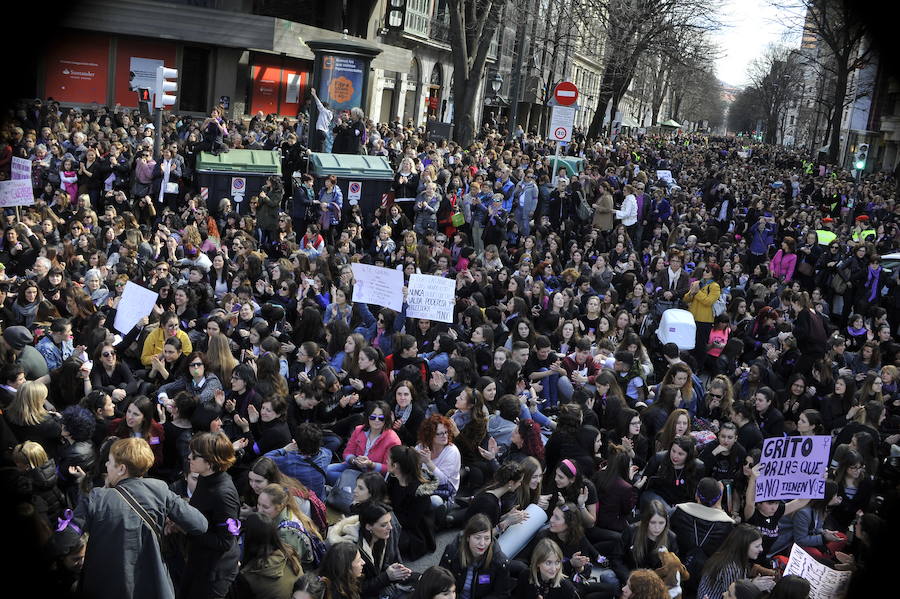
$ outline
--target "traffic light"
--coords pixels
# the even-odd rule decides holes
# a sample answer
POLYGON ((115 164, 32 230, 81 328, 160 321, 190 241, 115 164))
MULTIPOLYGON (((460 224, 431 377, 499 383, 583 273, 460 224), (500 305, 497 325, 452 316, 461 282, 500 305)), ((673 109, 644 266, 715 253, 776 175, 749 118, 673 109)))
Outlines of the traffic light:
POLYGON ((156 73, 155 102, 155 108, 163 108, 175 105, 176 96, 166 92, 177 92, 177 85, 178 71, 175 69, 159 66, 156 73))
POLYGON ((865 169, 869 148, 869 144, 864 143, 859 145, 856 153, 855 158, 854 166, 856 170, 862 171, 865 169))
POLYGON ((152 96, 150 88, 138 88, 139 104, 139 110, 141 115, 149 119, 151 115, 151 110, 152 96))

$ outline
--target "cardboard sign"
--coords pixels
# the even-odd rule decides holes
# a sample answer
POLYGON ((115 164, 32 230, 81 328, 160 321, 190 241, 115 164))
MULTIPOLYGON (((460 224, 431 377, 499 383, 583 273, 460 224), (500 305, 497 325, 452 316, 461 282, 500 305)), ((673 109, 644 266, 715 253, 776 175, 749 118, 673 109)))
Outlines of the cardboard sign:
POLYGON ((819 562, 799 546, 794 544, 791 551, 788 563, 784 571, 783 575, 796 575, 807 580, 810 584, 810 599, 835 599, 844 596, 852 574, 848 571, 837 571, 819 562))
POLYGON ((8 207, 34 205, 34 196, 30 177, 27 179, 17 179, 6 181, 0 181, 0 207, 8 207))
POLYGON ((407 299, 407 318, 423 318, 443 322, 453 323, 453 317, 456 285, 455 280, 431 275, 413 274, 410 278, 407 299))
POLYGON ((403 298, 403 273, 399 270, 357 263, 352 263, 351 268, 354 276, 353 301, 382 306, 398 311, 402 310, 403 298))
POLYGON ((31 160, 16 157, 12 157, 11 170, 11 179, 15 180, 26 179, 30 180, 32 172, 32 164, 31 160))
POLYGON ((831 439, 828 435, 822 436, 799 436, 770 438, 765 440, 760 461, 761 472, 756 482, 756 501, 804 499, 823 499, 831 439))

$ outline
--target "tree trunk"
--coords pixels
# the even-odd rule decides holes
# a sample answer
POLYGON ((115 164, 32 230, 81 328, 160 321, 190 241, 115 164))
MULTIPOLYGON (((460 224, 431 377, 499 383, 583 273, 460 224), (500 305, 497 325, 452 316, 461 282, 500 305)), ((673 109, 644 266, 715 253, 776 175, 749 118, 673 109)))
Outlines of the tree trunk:
POLYGON ((829 125, 831 137, 828 153, 828 161, 832 164, 837 164, 840 150, 840 130, 843 113, 843 108, 847 90, 849 75, 846 65, 848 61, 839 59, 837 61, 837 75, 834 93, 833 111, 829 125))

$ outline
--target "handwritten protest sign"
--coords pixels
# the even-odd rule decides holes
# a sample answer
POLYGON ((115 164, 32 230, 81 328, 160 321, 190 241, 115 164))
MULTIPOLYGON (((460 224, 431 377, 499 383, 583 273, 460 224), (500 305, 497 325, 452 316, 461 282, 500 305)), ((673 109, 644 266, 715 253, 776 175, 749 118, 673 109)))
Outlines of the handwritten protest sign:
POLYGON ((0 207, 9 207, 30 205, 34 205, 34 196, 30 178, 28 179, 20 179, 5 181, 0 181, 0 207))
POLYGON ((403 298, 402 290, 404 281, 402 271, 357 263, 351 265, 354 278, 353 295, 353 301, 383 306, 399 312, 402 308, 403 298))
POLYGON ((424 318, 441 322, 453 322, 453 314, 455 291, 455 280, 446 278, 429 275, 413 274, 410 278, 408 288, 407 305, 407 318, 424 318))
POLYGON ((825 482, 831 442, 831 436, 796 436, 765 439, 760 462, 761 473, 756 482, 756 501, 779 500, 788 500, 806 498, 815 499, 824 497, 825 482))
POLYGON ((158 296, 155 292, 131 282, 127 282, 117 308, 114 325, 117 330, 124 334, 128 333, 138 322, 142 318, 150 314, 158 296))
POLYGON ((32 172, 32 161, 27 159, 17 157, 13 157, 11 165, 11 179, 16 180, 25 179, 30 180, 32 172))
POLYGON ((791 551, 788 563, 783 574, 788 575, 796 575, 807 580, 810 584, 810 599, 836 599, 844 596, 851 576, 851 572, 835 570, 819 562, 799 546, 794 544, 791 551))
POLYGON ((657 179, 662 180, 668 182, 672 182, 673 178, 670 170, 657 170, 656 173, 657 179))

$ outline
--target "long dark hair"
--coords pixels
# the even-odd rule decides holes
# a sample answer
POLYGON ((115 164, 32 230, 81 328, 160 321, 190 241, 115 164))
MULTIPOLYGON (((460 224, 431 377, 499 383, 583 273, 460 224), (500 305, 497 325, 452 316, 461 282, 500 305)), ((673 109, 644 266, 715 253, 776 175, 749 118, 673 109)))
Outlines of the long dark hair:
POLYGON ((610 444, 607 454, 607 466, 597 474, 594 481, 598 493, 604 493, 609 490, 612 484, 618 479, 628 482, 630 479, 630 474, 629 470, 631 463, 631 459, 624 447, 610 444))
POLYGON ((725 568, 732 565, 739 567, 744 574, 748 573, 750 562, 748 555, 749 546, 754 542, 763 538, 757 528, 743 522, 731 532, 717 551, 710 556, 703 568, 703 574, 713 579, 725 568))
POLYGON ((359 552, 358 546, 354 543, 345 541, 331 545, 323 557, 319 569, 319 574, 324 580, 328 597, 343 597, 347 599, 360 599, 360 581, 352 577, 350 566, 359 552))
POLYGON ((424 571, 417 583, 416 589, 410 597, 410 599, 432 599, 438 594, 447 592, 451 589, 455 587, 456 581, 454 575, 448 570, 440 566, 432 566, 424 571))
MULTIPOLYGON (((155 416, 155 405, 147 396, 139 395, 130 403, 143 414, 143 420, 141 426, 141 435, 149 441, 149 436, 153 420, 155 416)), ((131 436, 132 432, 128 426, 125 418, 123 417, 118 426, 115 433, 119 438, 127 438, 131 436)))
POLYGON ((263 567, 270 556, 279 550, 284 554, 286 563, 296 576, 302 573, 301 562, 294 548, 282 542, 274 522, 264 515, 257 513, 251 513, 242 522, 241 531, 243 538, 243 562, 247 565, 258 568, 263 567))

